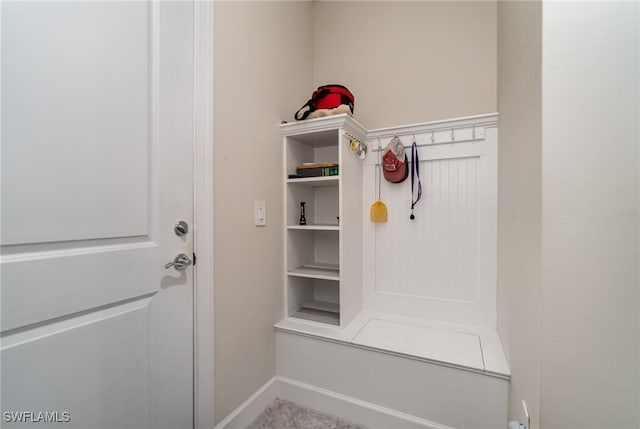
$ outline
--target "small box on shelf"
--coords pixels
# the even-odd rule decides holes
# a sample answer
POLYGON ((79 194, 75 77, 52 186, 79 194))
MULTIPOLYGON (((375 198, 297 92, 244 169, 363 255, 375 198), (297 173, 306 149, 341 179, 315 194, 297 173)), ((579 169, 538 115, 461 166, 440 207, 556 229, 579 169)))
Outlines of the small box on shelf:
POLYGON ((332 163, 307 163, 296 166, 296 174, 297 178, 314 177, 337 176, 339 173, 339 168, 338 164, 332 163))

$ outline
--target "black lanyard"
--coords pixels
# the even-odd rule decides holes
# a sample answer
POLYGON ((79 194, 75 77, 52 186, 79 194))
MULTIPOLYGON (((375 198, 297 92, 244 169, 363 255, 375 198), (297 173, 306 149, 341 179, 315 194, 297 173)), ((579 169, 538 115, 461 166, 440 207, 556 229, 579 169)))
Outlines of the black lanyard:
POLYGON ((415 139, 412 144, 411 176, 412 199, 411 206, 411 210, 410 219, 414 221, 415 217, 413 212, 415 206, 421 198, 422 194, 422 187, 419 172, 419 165, 418 148, 415 139), (417 186, 414 186, 414 181, 415 183, 417 178, 417 186))

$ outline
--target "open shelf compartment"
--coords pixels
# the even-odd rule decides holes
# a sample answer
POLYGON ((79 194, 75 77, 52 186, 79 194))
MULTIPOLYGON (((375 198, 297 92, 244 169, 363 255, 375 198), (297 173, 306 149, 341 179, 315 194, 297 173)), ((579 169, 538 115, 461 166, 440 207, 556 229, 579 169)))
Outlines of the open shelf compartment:
POLYGON ((287 229, 287 274, 295 276, 304 277, 321 278, 331 280, 339 280, 339 231, 335 229, 326 230, 322 229, 287 229))
POLYGON ((311 321, 339 326, 340 322, 339 287, 339 282, 337 281, 313 278, 293 277, 289 277, 287 281, 288 285, 288 313, 290 317, 298 318, 311 321))
MULTIPOLYGON (((338 140, 338 130, 331 130, 318 133, 291 137, 287 138, 286 151, 286 176, 296 174, 296 167, 306 163, 327 163, 338 164, 339 156, 339 148, 336 143, 338 140)), ((329 178, 335 176, 325 176, 329 178)))
POLYGON ((305 214, 307 225, 339 226, 339 180, 334 178, 327 179, 323 178, 317 178, 323 180, 309 181, 306 179, 293 179, 288 181, 286 187, 287 209, 287 226, 299 226, 301 211, 301 202, 305 202, 305 214), (296 183, 295 180, 304 180, 304 182, 296 183))

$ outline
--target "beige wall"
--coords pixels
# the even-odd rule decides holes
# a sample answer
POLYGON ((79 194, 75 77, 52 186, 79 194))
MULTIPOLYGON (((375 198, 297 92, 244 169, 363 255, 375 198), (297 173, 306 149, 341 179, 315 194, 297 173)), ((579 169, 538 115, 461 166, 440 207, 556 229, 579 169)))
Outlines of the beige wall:
POLYGON ((498 7, 498 107, 500 114, 499 141, 498 248, 498 329, 509 359, 512 373, 509 410, 510 419, 520 420, 522 412, 521 400, 525 399, 532 415, 531 428, 539 429, 540 401, 541 306, 542 180, 542 146, 541 17, 541 2, 499 2, 498 7))
POLYGON ((237 2, 216 2, 215 9, 215 267, 215 320, 216 420, 220 420, 252 394, 275 373, 275 347, 273 325, 282 317, 282 251, 281 138, 277 125, 281 119, 291 120, 296 109, 306 102, 315 87, 324 83, 343 83, 356 94, 356 118, 369 128, 494 112, 496 108, 496 2, 450 3, 412 2, 237 2), (268 227, 253 227, 253 202, 259 199, 267 202, 268 227))
POLYGON ((273 324, 282 316, 282 202, 280 169, 282 141, 276 123, 291 116, 318 84, 343 83, 356 94, 356 118, 370 128, 500 111, 498 326, 512 365, 510 419, 521 419, 520 401, 525 398, 532 413, 532 428, 638 427, 640 339, 638 277, 640 231, 638 227, 639 173, 638 131, 639 58, 637 2, 609 7, 604 3, 583 5, 528 2, 240 2, 217 2, 215 8, 215 134, 216 418, 220 420, 275 374, 273 324), (267 202, 268 227, 253 227, 253 202, 259 199, 267 202))
POLYGON ((273 324, 282 316, 282 202, 280 169, 281 139, 276 123, 290 117, 320 83, 344 83, 356 96, 356 119, 371 128, 500 111, 498 326, 513 368, 509 418, 520 419, 520 399, 525 399, 532 411, 532 428, 638 427, 640 339, 638 277, 638 200, 639 196, 638 109, 638 3, 606 9, 605 3, 594 3, 577 21, 575 5, 526 2, 342 2, 217 2, 215 8, 215 147, 216 416, 219 421, 275 373, 273 324), (253 227, 253 202, 259 199, 267 202, 268 227, 253 227))
POLYGON ((367 2, 343 2, 321 1, 313 3, 313 81, 315 86, 328 83, 343 83, 356 95, 355 118, 367 128, 376 128, 496 112, 496 32, 496 1, 452 2, 405 2, 399 1, 367 2))
POLYGON ((541 393, 542 428, 639 428, 640 422, 638 412, 640 355, 638 254, 639 250, 639 190, 640 108, 639 85, 640 6, 638 2, 616 3, 544 3, 543 10, 543 180, 542 185, 543 205, 543 285, 541 393))
POLYGON ((215 265, 215 414, 217 422, 239 405, 275 374, 275 340, 273 324, 281 319, 283 308, 282 283, 282 178, 281 174, 282 140, 278 127, 280 120, 290 119, 293 113, 308 97, 311 86, 311 2, 215 2, 215 136, 215 265), (267 208, 267 227, 254 227, 253 210, 255 200, 265 200, 267 208))

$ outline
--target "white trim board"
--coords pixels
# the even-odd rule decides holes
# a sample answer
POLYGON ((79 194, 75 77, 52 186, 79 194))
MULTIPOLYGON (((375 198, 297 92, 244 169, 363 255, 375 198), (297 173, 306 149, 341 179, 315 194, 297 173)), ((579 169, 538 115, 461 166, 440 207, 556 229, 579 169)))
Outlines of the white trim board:
POLYGON ((214 428, 217 429, 229 429, 244 428, 252 422, 271 402, 277 398, 288 400, 302 406, 357 424, 363 425, 372 429, 378 428, 383 429, 391 428, 404 429, 451 429, 450 427, 412 416, 368 402, 285 377, 275 376, 266 383, 248 399, 231 413, 214 428))
MULTIPOLYGON (((467 137, 472 136, 474 140, 483 138, 482 129, 486 127, 493 127, 497 126, 498 120, 498 113, 491 113, 479 115, 447 119, 443 120, 389 127, 367 130, 367 135, 366 139, 367 143, 377 146, 377 139, 390 139, 394 136, 415 136, 419 145, 425 144, 442 143, 451 143, 451 136, 460 136, 459 132, 470 127, 475 128, 475 132, 470 134, 463 132, 467 137), (427 138, 421 140, 419 135, 424 134, 427 138), (442 138, 440 138, 441 132, 445 132, 442 138)), ((470 141, 470 138, 467 139, 459 137, 453 139, 454 142, 461 141, 470 141)))
POLYGON ((215 422, 214 413, 214 303, 213 242, 214 238, 213 225, 213 162, 213 97, 214 5, 212 1, 194 1, 194 106, 195 117, 194 128, 194 205, 194 250, 198 259, 194 269, 194 398, 193 423, 195 428, 212 428, 215 422))

